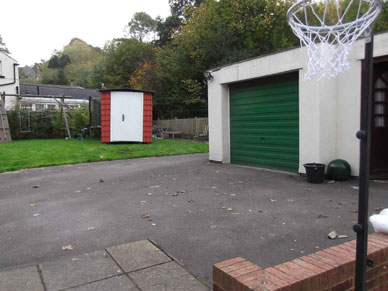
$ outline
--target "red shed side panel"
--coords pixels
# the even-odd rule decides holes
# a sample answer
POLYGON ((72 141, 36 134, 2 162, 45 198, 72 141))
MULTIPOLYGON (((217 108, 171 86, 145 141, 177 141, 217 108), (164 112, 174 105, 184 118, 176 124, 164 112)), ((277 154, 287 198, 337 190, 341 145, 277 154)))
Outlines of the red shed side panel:
POLYGON ((152 96, 153 98, 152 93, 146 92, 144 93, 143 112, 143 142, 146 143, 152 143, 152 96))
POLYGON ((105 92, 101 92, 101 141, 104 143, 109 143, 111 139, 110 138, 110 126, 111 106, 111 95, 109 91, 103 91, 105 92))

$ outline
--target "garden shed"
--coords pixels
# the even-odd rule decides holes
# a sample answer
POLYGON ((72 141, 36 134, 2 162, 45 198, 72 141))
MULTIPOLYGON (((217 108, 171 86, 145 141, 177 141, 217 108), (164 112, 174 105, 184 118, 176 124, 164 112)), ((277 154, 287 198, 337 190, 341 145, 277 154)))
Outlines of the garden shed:
POLYGON ((152 102, 153 92, 126 88, 124 89, 106 89, 100 90, 101 94, 101 140, 104 143, 119 142, 133 142, 152 143, 152 102))

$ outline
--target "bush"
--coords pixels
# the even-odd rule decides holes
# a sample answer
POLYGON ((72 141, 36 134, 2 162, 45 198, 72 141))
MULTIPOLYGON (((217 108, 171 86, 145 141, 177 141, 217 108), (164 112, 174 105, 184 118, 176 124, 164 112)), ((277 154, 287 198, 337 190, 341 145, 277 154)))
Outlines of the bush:
MULTIPOLYGON (((66 138, 66 131, 63 116, 60 110, 29 111, 27 110, 12 110, 7 112, 7 115, 9 123, 12 139, 16 140, 21 139, 57 138, 66 138)), ((75 108, 67 113, 67 117, 71 134, 73 138, 78 134, 80 134, 82 129, 88 127, 89 121, 89 111, 86 105, 79 108, 75 108)))

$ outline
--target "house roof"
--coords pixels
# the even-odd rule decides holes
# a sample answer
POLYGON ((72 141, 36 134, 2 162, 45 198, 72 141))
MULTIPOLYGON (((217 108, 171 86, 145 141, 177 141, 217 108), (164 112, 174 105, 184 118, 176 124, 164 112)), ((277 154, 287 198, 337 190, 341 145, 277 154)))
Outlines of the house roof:
POLYGON ((39 84, 22 83, 20 86, 20 94, 30 94, 38 96, 41 95, 63 95, 71 97, 73 99, 89 99, 89 97, 100 97, 100 92, 96 89, 87 89, 78 86, 60 85, 39 84))
POLYGON ((107 92, 105 91, 114 92, 145 92, 154 93, 154 91, 147 90, 143 90, 130 88, 114 88, 112 89, 101 89, 98 91, 103 92, 107 92))
POLYGON ((6 56, 12 60, 16 63, 17 63, 17 61, 9 55, 4 52, 0 51, 0 53, 6 56))
POLYGON ((20 69, 22 72, 24 76, 32 78, 36 78, 37 77, 37 73, 34 69, 33 67, 29 66, 23 66, 25 67, 21 67, 20 69))

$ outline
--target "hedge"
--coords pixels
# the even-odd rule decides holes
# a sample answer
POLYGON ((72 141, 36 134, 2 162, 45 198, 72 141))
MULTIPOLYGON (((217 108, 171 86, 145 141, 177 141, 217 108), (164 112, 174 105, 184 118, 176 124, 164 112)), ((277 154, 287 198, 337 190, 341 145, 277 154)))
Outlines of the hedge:
MULTIPOLYGON (((12 139, 16 140, 23 139, 55 138, 66 138, 66 132, 63 117, 60 110, 29 111, 27 110, 12 110, 7 112, 7 115, 10 127, 12 139)), ((86 105, 79 108, 74 108, 67 114, 71 135, 74 137, 81 133, 83 128, 87 128, 89 124, 89 111, 86 105)))

